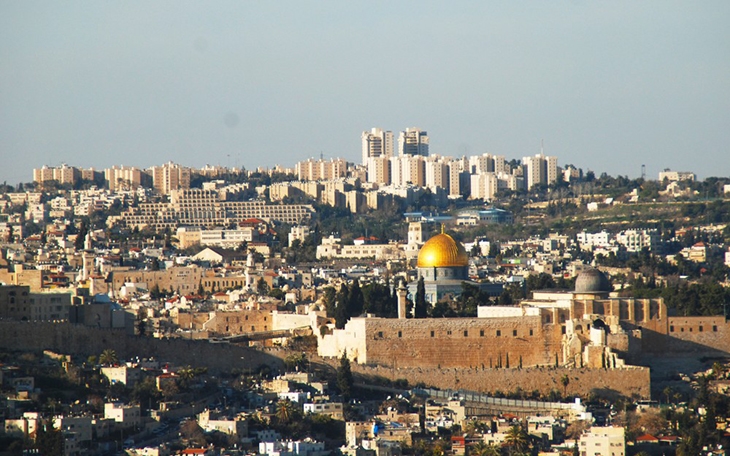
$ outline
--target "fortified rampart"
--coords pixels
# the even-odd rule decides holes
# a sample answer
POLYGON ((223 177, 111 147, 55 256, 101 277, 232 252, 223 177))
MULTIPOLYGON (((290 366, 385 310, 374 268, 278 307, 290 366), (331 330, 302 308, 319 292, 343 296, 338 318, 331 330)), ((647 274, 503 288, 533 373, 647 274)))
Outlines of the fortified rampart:
MULTIPOLYGON (((520 389, 531 392, 536 390, 546 395, 553 390, 563 391, 562 376, 568 375, 567 393, 585 395, 590 393, 650 396, 649 368, 631 367, 616 369, 554 368, 554 360, 543 367, 519 368, 520 346, 523 341, 504 342, 511 338, 529 337, 529 329, 533 329, 533 338, 540 336, 536 329, 550 325, 519 324, 517 336, 512 333, 510 324, 461 327, 456 319, 434 319, 431 327, 409 327, 408 322, 421 323, 428 320, 402 320, 406 326, 388 326, 392 332, 386 335, 386 328, 373 327, 373 336, 384 330, 383 340, 376 346, 381 360, 378 365, 352 363, 352 370, 358 374, 384 377, 392 380, 407 379, 411 385, 422 383, 440 388, 464 389, 488 393, 497 391, 510 392, 520 389), (501 368, 497 368, 493 359, 491 369, 487 359, 483 368, 478 348, 469 343, 492 344, 488 350, 505 353, 501 368), (464 367, 419 365, 420 356, 431 356, 435 359, 451 356, 469 364, 464 367), (452 331, 437 340, 443 349, 437 352, 438 343, 431 342, 430 331, 452 331), (387 355, 401 353, 394 364, 387 355), (410 352, 396 344, 408 341, 410 352), (427 347, 417 347, 426 340, 430 340, 427 347), (495 332, 493 336, 488 336, 489 329, 495 332), (509 352, 509 369, 506 361, 509 352), (485 331, 482 342, 481 330, 485 331)), ((111 330, 61 323, 0 321, 0 347, 13 350, 49 350, 83 356, 96 355, 109 348, 114 349, 122 359, 137 356, 153 356, 176 363, 205 366, 215 370, 254 369, 262 364, 281 366, 287 351, 270 350, 266 351, 226 344, 213 344, 203 340, 157 339, 129 336, 122 330, 111 330)), ((723 317, 669 317, 669 333, 665 334, 641 328, 642 352, 646 355, 665 357, 695 355, 730 355, 730 326, 723 317)), ((537 338, 525 348, 541 353, 553 353, 537 343, 537 338)), ((339 361, 336 357, 320 359, 335 368, 339 361)))
POLYGON ((321 356, 338 356, 347 349, 348 355, 362 364, 376 364, 394 367, 463 368, 516 367, 523 366, 550 365, 562 362, 562 327, 558 324, 543 324, 539 316, 488 318, 403 319, 361 318, 352 319, 343 331, 336 331, 330 335, 325 335, 319 344, 321 356))
MULTIPOLYGON (((595 394, 605 397, 614 397, 620 395, 631 397, 650 398, 650 369, 645 367, 631 367, 619 369, 594 369, 580 368, 576 369, 547 367, 499 369, 479 368, 434 368, 369 366, 352 363, 351 368, 353 372, 364 376, 381 377, 393 380, 406 379, 411 387, 419 383, 443 389, 461 389, 485 393, 500 391, 504 393, 513 392, 520 389, 526 392, 537 391, 546 396, 553 391, 586 397, 595 394), (568 377, 568 386, 564 387, 562 381, 564 376, 568 377)), ((319 359, 335 368, 340 363, 338 359, 319 359)))
POLYGON ((283 365, 281 358, 274 355, 251 348, 225 344, 212 344, 205 340, 167 339, 129 336, 122 330, 101 329, 66 323, 22 322, 0 321, 0 348, 18 350, 39 351, 48 349, 57 352, 83 356, 98 355, 106 349, 113 349, 121 359, 129 359, 136 356, 153 357, 162 360, 168 360, 176 364, 204 366, 213 370, 248 369, 255 369, 262 364, 277 366, 283 365))

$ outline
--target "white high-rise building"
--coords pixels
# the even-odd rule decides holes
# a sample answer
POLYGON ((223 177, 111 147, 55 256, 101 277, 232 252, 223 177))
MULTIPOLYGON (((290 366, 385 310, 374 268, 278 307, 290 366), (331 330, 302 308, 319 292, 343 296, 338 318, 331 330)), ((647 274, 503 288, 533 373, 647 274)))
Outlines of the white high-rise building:
POLYGON ((120 166, 113 166, 104 170, 105 180, 109 189, 112 191, 127 190, 139 188, 141 186, 149 186, 151 179, 150 175, 136 167, 120 166))
POLYGON ((413 185, 421 187, 425 186, 425 161, 423 156, 402 156, 402 166, 401 170, 402 174, 401 178, 402 180, 402 185, 413 185))
POLYGON ((404 155, 417 156, 429 156, 429 138, 426 131, 422 131, 417 128, 408 128, 404 131, 401 131, 399 135, 399 155, 404 156, 404 155))
POLYGON ((557 157, 553 156, 546 156, 542 153, 531 157, 524 157, 522 160, 524 170, 525 184, 528 191, 535 185, 544 184, 548 185, 557 181, 558 177, 557 157))
POLYGON ((467 193, 470 185, 469 163, 467 158, 465 157, 456 160, 452 160, 447 163, 449 176, 449 182, 448 195, 452 197, 456 197, 461 195, 467 193))
POLYGON ((449 189, 449 170, 447 164, 447 160, 439 156, 427 157, 425 161, 425 183, 426 187, 430 188, 433 193, 437 192, 439 188, 448 191, 449 189))
POLYGON ((375 157, 393 157, 394 139, 392 131, 385 131, 380 128, 372 128, 370 132, 364 131, 361 136, 362 140, 362 163, 367 166, 368 162, 368 158, 375 157))
POLYGON ((486 172, 479 174, 472 174, 470 177, 471 199, 481 199, 487 201, 492 200, 498 191, 499 185, 498 178, 496 174, 492 172, 486 172))
POLYGON ((383 156, 379 157, 369 157, 367 160, 367 182, 378 183, 378 184, 389 185, 391 182, 391 157, 386 157, 383 156))
POLYGON ((469 164, 471 173, 479 174, 481 173, 488 172, 501 173, 506 172, 506 162, 504 156, 497 156, 486 153, 482 155, 469 157, 469 164))
POLYGON ((161 194, 169 195, 173 190, 184 189, 190 189, 191 169, 177 164, 169 162, 160 166, 151 167, 151 173, 153 181, 153 187, 161 194))
POLYGON ((418 156, 406 156, 391 157, 390 161, 392 165, 391 173, 392 179, 392 184, 396 186, 406 186, 411 185, 422 186, 426 186, 426 176, 425 178, 426 169, 424 157, 418 156))

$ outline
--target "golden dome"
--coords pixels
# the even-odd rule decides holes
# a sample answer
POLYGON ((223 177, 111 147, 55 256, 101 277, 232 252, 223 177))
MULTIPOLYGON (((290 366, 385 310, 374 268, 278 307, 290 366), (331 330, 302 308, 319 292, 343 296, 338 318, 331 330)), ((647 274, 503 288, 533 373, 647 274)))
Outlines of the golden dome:
POLYGON ((468 255, 463 246, 449 235, 442 232, 428 240, 419 251, 417 263, 417 267, 422 268, 445 267, 461 267, 468 266, 468 255))

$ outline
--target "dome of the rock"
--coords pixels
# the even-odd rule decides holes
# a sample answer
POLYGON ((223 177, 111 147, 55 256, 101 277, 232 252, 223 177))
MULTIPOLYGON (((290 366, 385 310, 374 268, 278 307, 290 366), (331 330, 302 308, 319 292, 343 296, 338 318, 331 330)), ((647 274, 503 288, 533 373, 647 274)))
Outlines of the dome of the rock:
POLYGON ((468 265, 468 255, 463 246, 449 235, 444 233, 440 233, 427 241, 420 250, 418 255, 417 264, 418 268, 463 267, 468 265))

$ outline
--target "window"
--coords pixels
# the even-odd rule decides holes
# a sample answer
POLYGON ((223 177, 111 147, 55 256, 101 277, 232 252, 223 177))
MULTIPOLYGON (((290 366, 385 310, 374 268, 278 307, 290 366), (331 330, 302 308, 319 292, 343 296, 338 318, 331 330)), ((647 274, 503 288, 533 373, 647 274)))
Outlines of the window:
POLYGON ((398 331, 398 337, 401 338, 402 336, 402 331, 398 331))
POLYGON ((384 332, 380 331, 378 333, 378 338, 383 338, 383 333, 384 332))
POLYGON ((464 333, 464 337, 468 337, 468 331, 466 330, 464 330, 463 335, 464 333))
POLYGON ((430 335, 432 338, 435 337, 435 331, 432 330, 430 333, 430 335))
POLYGON ((501 336, 501 330, 497 330, 496 332, 496 336, 499 337, 501 336))
POLYGON ((517 335, 517 330, 515 330, 517 329, 513 330, 513 336, 516 337, 517 335))
POLYGON ((447 330, 447 335, 451 335, 452 333, 452 331, 451 330, 447 330))
POLYGON ((566 327, 564 326, 561 327, 561 332, 562 334, 566 334, 566 327))
POLYGON ((480 337, 483 337, 484 335, 484 330, 480 330, 480 337))
POLYGON ((532 336, 533 336, 533 329, 530 329, 529 331, 529 335, 532 336))
POLYGON ((715 325, 713 325, 713 332, 717 332, 717 326, 715 325))
POLYGON ((674 332, 674 326, 672 325, 670 325, 670 329, 669 327, 670 332, 674 332))
POLYGON ((698 329, 700 331, 698 332, 703 332, 703 327, 701 324, 698 329))

